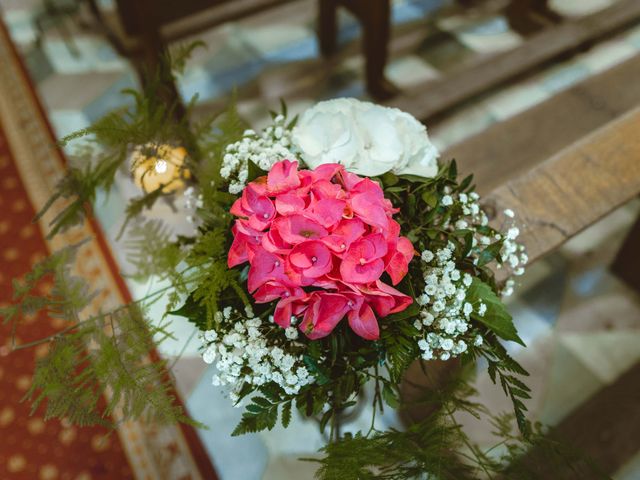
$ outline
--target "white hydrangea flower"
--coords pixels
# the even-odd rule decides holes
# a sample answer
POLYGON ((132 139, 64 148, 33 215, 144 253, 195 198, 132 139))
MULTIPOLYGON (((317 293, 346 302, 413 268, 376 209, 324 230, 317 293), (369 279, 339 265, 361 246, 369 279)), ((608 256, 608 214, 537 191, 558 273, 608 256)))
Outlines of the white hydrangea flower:
POLYGON ((437 160, 439 153, 429 139, 425 126, 410 115, 397 109, 378 105, 351 98, 343 98, 320 102, 304 112, 301 116, 293 132, 292 141, 299 151, 305 163, 312 168, 325 163, 342 163, 349 171, 366 176, 377 176, 389 171, 398 174, 412 174, 427 177, 434 177, 438 171, 437 160))

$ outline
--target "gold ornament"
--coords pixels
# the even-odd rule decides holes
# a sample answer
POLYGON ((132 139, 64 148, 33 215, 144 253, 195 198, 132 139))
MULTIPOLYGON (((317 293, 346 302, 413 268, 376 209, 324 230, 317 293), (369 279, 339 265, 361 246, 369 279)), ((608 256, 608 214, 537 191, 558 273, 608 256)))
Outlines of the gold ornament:
POLYGON ((133 172, 133 178, 136 185, 147 193, 151 192, 163 186, 162 193, 170 193, 182 189, 185 184, 184 180, 190 178, 190 172, 183 167, 187 153, 186 148, 165 145, 147 145, 141 148, 137 148, 132 152, 131 164, 133 172))

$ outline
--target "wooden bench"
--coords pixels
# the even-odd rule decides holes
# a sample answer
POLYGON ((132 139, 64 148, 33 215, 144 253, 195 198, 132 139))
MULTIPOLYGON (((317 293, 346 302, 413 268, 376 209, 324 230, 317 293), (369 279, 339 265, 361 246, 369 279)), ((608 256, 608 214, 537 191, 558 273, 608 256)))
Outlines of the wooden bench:
POLYGON ((530 37, 519 46, 506 52, 486 57, 475 58, 439 79, 419 85, 405 91, 387 102, 391 105, 410 112, 419 119, 427 121, 449 110, 478 95, 516 79, 548 63, 571 55, 590 47, 596 42, 620 31, 640 21, 640 3, 636 0, 621 0, 604 10, 573 20, 569 20, 544 30, 530 37))

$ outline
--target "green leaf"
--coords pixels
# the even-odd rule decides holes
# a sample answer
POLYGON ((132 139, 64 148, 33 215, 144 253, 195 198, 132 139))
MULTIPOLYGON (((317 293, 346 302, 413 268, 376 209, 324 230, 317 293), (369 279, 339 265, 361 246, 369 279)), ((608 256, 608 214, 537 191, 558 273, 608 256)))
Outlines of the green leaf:
POLYGON ((292 414, 292 405, 291 401, 289 401, 284 404, 282 408, 281 418, 281 422, 283 427, 286 428, 289 426, 291 420, 292 414))
POLYGON ((186 317, 188 320, 202 330, 205 330, 207 325, 206 318, 206 308, 204 307, 195 300, 192 292, 187 298, 184 304, 178 309, 168 312, 169 314, 186 317))
POLYGON ((399 180, 397 176, 391 172, 385 172, 380 178, 386 190, 386 187, 391 187, 395 185, 399 182, 399 180))
POLYGON ((247 183, 251 182, 260 177, 264 176, 268 174, 268 172, 262 169, 256 164, 250 160, 248 162, 248 174, 247 183))
POLYGON ((450 164, 448 171, 448 178, 455 181, 457 177, 458 172, 457 171, 457 165, 455 159, 453 159, 450 164))
POLYGON ((488 307, 484 316, 480 316, 475 313, 472 315, 473 319, 485 325, 497 335, 501 338, 526 346, 522 339, 518 335, 511 316, 505 306, 495 293, 490 286, 475 277, 467 293, 467 300, 475 304, 482 302, 488 307))
POLYGON ((396 409, 400 406, 400 400, 396 392, 391 388, 389 384, 385 384, 385 385, 382 391, 382 396, 384 400, 391 408, 396 409))
POLYGON ((232 433, 232 436, 237 436, 246 433, 251 433, 261 431, 266 429, 270 430, 273 429, 277 421, 278 413, 278 403, 272 403, 267 399, 260 397, 255 397, 250 400, 254 402, 247 406, 246 411, 244 412, 241 420, 232 433))
POLYGON ((423 192, 421 197, 424 202, 432 208, 436 207, 438 203, 438 196, 436 192, 434 191, 427 191, 423 192))
MULTIPOLYGON (((419 315, 420 307, 415 301, 404 310, 390 315, 384 318, 390 321, 399 321, 419 315)), ((406 275, 403 280, 395 287, 401 292, 409 296, 414 299, 417 297, 414 291, 410 275, 406 275)))
POLYGON ((321 367, 315 359, 308 355, 304 355, 303 360, 310 373, 312 373, 316 378, 318 384, 323 385, 329 382, 330 380, 325 368, 321 367))
POLYGON ((458 190, 462 192, 468 189, 471 184, 473 180, 473 174, 471 174, 464 178, 464 179, 460 184, 458 188, 458 190))
POLYGON ((325 412, 321 418, 319 426, 321 434, 322 432, 323 434, 327 424, 332 417, 335 413, 335 411, 331 408, 325 412))
POLYGON ((399 176, 400 179, 402 179, 415 183, 428 183, 432 181, 432 179, 430 178, 409 174, 404 174, 399 176))
POLYGON ((486 247, 480 254, 478 258, 477 266, 481 267, 489 263, 495 259, 499 257, 503 242, 502 240, 501 240, 486 247))

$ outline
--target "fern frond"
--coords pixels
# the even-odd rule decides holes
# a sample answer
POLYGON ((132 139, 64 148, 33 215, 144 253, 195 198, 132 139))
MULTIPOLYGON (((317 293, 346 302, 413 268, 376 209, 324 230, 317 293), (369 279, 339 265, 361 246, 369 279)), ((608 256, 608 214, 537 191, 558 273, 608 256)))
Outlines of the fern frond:
POLYGON ((46 356, 37 361, 32 384, 25 398, 31 401, 34 412, 42 403, 46 404, 46 417, 66 418, 73 423, 81 425, 110 425, 114 414, 120 419, 142 418, 151 421, 166 423, 178 421, 192 423, 177 402, 164 362, 154 357, 158 339, 170 335, 164 328, 147 321, 139 303, 132 303, 103 314, 86 319, 81 318, 82 311, 89 305, 94 295, 83 280, 72 275, 69 271, 83 242, 62 249, 35 265, 22 281, 14 282, 14 304, 1 312, 5 322, 14 322, 14 334, 20 318, 24 315, 41 311, 69 321, 68 327, 50 337, 27 344, 13 346, 16 350, 50 341, 50 347, 46 356), (53 287, 44 294, 40 294, 38 288, 43 280, 53 280, 53 287))
POLYGON ((32 401, 32 411, 36 410, 42 403, 46 404, 46 418, 66 418, 73 424, 114 426, 112 415, 119 419, 141 419, 162 424, 173 423, 177 421, 194 424, 186 415, 175 397, 170 379, 165 370, 165 363, 152 358, 155 345, 152 335, 163 332, 146 321, 140 307, 132 304, 108 314, 85 321, 73 331, 55 339, 47 355, 37 362, 32 385, 25 398, 32 401))
POLYGON ((76 313, 85 308, 93 299, 94 293, 90 292, 86 284, 82 279, 72 276, 70 272, 70 267, 75 260, 78 252, 86 240, 57 251, 36 264, 21 280, 13 280, 13 296, 14 304, 0 310, 0 315, 3 319, 3 323, 12 322, 18 322, 23 316, 45 311, 48 316, 67 319, 72 322, 78 322, 76 313), (47 296, 36 293, 44 280, 53 280, 53 287, 47 296))
MULTIPOLYGON (((133 272, 130 277, 138 281, 144 281, 153 276, 163 279, 168 278, 179 280, 180 275, 177 268, 184 259, 185 255, 178 242, 173 240, 170 228, 160 220, 152 219, 139 222, 129 229, 125 247, 127 251, 127 261, 131 264, 133 272)), ((180 287, 180 282, 175 286, 180 287)))

